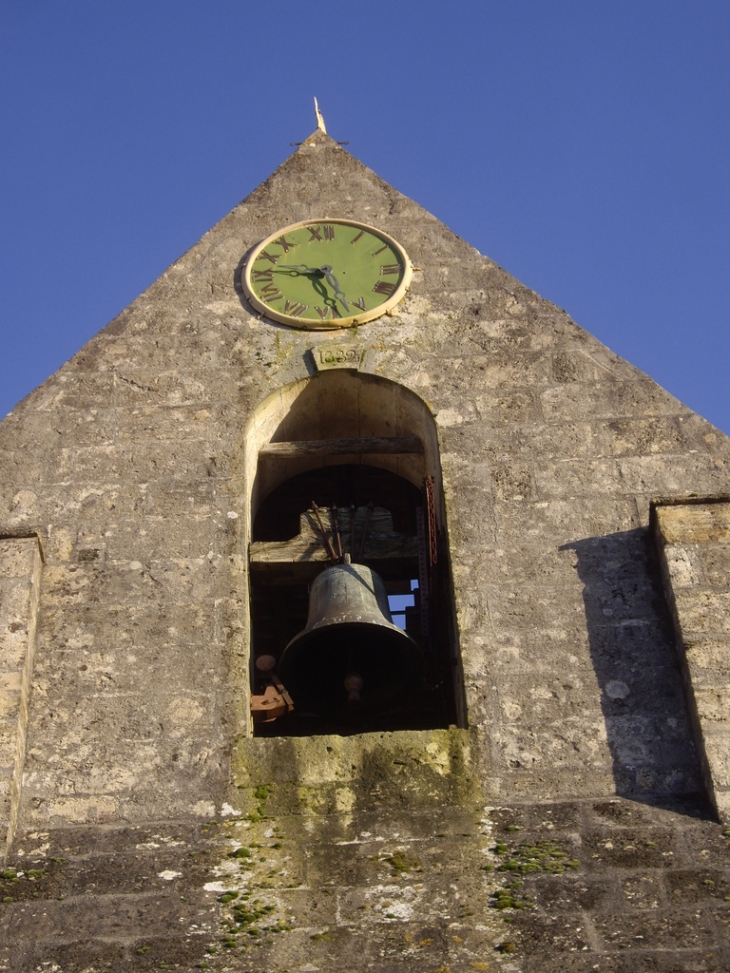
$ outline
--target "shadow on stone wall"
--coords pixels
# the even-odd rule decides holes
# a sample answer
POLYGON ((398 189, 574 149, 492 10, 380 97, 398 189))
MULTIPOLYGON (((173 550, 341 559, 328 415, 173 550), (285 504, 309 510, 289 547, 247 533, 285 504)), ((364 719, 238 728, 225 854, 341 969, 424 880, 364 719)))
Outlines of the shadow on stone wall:
POLYGON ((583 592, 592 660, 601 693, 601 701, 617 794, 656 806, 676 807, 679 800, 698 813, 711 815, 701 778, 685 701, 671 619, 662 590, 659 568, 648 530, 641 528, 564 544, 563 550, 574 550, 578 558, 577 569, 584 586, 583 592))

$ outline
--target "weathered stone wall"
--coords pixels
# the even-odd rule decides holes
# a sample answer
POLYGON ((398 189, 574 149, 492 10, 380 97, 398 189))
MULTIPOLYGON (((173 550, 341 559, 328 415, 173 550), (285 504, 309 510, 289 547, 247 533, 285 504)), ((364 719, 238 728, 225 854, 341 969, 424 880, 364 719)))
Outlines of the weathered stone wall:
POLYGON ((730 918, 730 840, 690 802, 660 809, 620 798, 486 807, 470 800, 469 786, 442 775, 409 748, 388 743, 378 756, 374 745, 366 775, 351 788, 357 805, 345 810, 313 801, 315 781, 303 777, 304 801, 291 802, 296 782, 279 767, 276 781, 252 789, 243 816, 206 824, 160 822, 153 825, 89 826, 32 833, 17 849, 11 866, 0 879, 0 969, 21 973, 53 970, 65 973, 116 973, 206 969, 223 973, 340 973, 344 970, 427 973, 469 973, 501 970, 505 973, 625 973, 724 973, 730 966, 727 929, 730 918), (419 805, 400 803, 414 788, 419 793, 419 805), (419 782, 405 780, 410 770, 419 782))
MULTIPOLYGON (((429 446, 447 536, 466 700, 465 758, 444 770, 444 788, 430 805, 416 789, 386 803, 378 825, 393 858, 397 836, 425 842, 451 814, 485 818, 485 806, 605 799, 615 794, 666 808, 703 787, 682 689, 671 619, 648 526, 651 498, 726 492, 730 446, 726 438, 575 325, 564 312, 539 298, 321 135, 317 134, 0 425, 0 534, 39 532, 45 555, 16 853, 77 833, 84 846, 66 856, 80 875, 122 835, 172 835, 184 824, 194 853, 229 862, 203 829, 224 813, 250 815, 256 788, 297 792, 296 773, 282 789, 273 778, 280 741, 251 740, 247 709, 249 639, 247 558, 253 473, 265 403, 322 380, 311 354, 334 335, 292 330, 255 316, 240 289, 240 269, 246 250, 280 226, 334 214, 375 224, 402 242, 417 269, 410 292, 393 313, 342 336, 357 352, 350 387, 375 377, 420 397, 434 418, 439 458, 429 446), (269 769, 251 778, 248 766, 269 769)), ((307 862, 306 894, 279 914, 306 913, 308 899, 325 902, 341 839, 367 859, 367 788, 338 779, 343 764, 333 757, 320 761, 317 784, 301 783, 309 795, 333 795, 320 806, 278 808, 271 828, 287 829, 307 862), (357 792, 357 815, 344 805, 357 792)), ((326 922, 343 924, 349 967, 431 968, 405 949, 398 911, 366 922, 345 906, 349 882, 364 902, 393 866, 384 859, 366 866, 357 880, 337 871, 339 911, 326 922)), ((463 955, 446 946, 448 922, 462 922, 459 883, 443 873, 438 937, 441 969, 472 969, 495 961, 490 890, 476 864, 486 844, 464 825, 464 837, 444 846, 466 872, 481 946, 463 955)), ((181 935, 212 936, 209 908, 221 891, 200 892, 200 913, 168 914, 150 890, 119 887, 127 917, 98 938, 112 949, 107 969, 145 969, 133 917, 149 909, 181 935)), ((304 918, 294 954, 237 960, 229 969, 340 969, 343 951, 315 959, 320 923, 304 918)), ((701 854, 682 843, 697 825, 682 813, 671 819, 671 861, 688 870, 700 868, 701 854)), ((81 914, 117 891, 108 874, 103 887, 80 877, 63 890, 81 914)), ((718 969, 715 918, 691 958, 697 969, 718 969)), ((10 964, 45 962, 57 945, 28 947, 28 926, 10 964)), ((611 953, 624 918, 610 928, 593 923, 589 951, 611 953)), ((610 873, 608 903, 619 913, 642 905, 618 895, 624 877, 610 873)), ((2 930, 16 938, 28 911, 10 902, 2 930)), ((668 914, 674 885, 648 873, 668 914)), ((392 741, 392 764, 371 800, 393 783, 399 745, 392 741)), ((121 876, 132 853, 127 845, 107 865, 121 876)), ((593 811, 577 811, 574 835, 594 826, 593 811)), ((559 936, 550 950, 584 949, 559 936)), ((152 881, 156 851, 140 863, 152 881)), ((677 931, 655 946, 679 949, 677 931)), ((84 969, 81 959, 65 959, 61 969, 84 969)))

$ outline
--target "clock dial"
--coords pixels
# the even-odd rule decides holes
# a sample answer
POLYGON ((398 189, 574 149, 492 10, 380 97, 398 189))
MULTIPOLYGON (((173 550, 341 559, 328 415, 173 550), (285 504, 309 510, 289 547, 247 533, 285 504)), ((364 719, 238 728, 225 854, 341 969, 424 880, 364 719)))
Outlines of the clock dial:
POLYGON ((243 287, 251 304, 270 318, 300 328, 320 330, 345 328, 372 320, 394 307, 405 294, 412 276, 411 264, 403 248, 390 236, 368 225, 352 221, 331 218, 298 223, 277 231, 253 249, 247 260, 242 275, 243 287))

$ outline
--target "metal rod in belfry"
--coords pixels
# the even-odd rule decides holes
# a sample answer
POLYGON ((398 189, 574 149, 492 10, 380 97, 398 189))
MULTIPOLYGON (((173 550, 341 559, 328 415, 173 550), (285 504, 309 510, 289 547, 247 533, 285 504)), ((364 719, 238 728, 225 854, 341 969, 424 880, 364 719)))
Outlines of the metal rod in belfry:
POLYGON ((342 563, 344 559, 341 535, 340 530, 337 505, 333 503, 331 506, 331 511, 335 536, 338 563, 342 563))
POLYGON ((319 508, 315 501, 310 501, 315 514, 322 536, 324 545, 326 550, 333 562, 337 563, 337 558, 333 547, 329 537, 324 527, 320 514, 319 508))

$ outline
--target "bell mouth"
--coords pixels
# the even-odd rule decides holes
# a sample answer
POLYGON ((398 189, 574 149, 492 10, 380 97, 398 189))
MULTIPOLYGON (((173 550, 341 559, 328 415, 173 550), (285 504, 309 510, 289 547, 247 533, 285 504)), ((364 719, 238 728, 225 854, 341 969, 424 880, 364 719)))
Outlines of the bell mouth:
POLYGON ((390 622, 348 622, 322 623, 304 630, 289 643, 282 656, 279 669, 282 681, 290 691, 298 712, 344 720, 388 713, 397 708, 418 692, 423 682, 424 666, 420 649, 407 633, 390 622), (362 682, 355 694, 348 684, 348 676, 357 673, 362 682))

